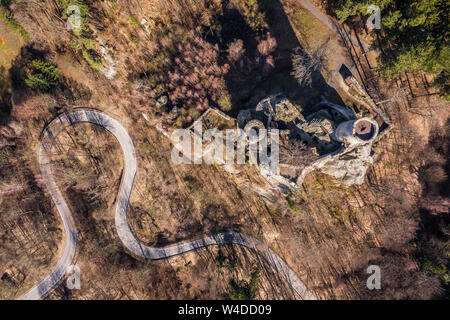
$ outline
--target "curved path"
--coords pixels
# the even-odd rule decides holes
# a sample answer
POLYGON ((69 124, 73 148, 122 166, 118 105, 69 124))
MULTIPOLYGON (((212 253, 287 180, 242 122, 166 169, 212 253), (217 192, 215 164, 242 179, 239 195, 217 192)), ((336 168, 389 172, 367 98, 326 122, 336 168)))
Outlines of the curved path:
MULTIPOLYGON (((339 36, 343 36, 343 33, 341 29, 340 25, 331 18, 325 14, 309 0, 298 0, 299 3, 307 10, 326 26, 334 33, 339 36)), ((346 35, 347 39, 350 38, 353 43, 359 43, 362 48, 367 52, 371 50, 371 46, 363 40, 357 38, 353 35, 346 35)))
POLYGON ((46 296, 64 277, 75 256, 78 233, 69 208, 66 203, 52 176, 50 162, 46 155, 58 135, 65 127, 80 123, 89 123, 97 125, 111 132, 118 141, 122 149, 124 157, 124 170, 116 208, 115 221, 118 234, 125 247, 136 256, 152 260, 166 259, 178 255, 212 245, 233 244, 244 246, 255 250, 267 260, 286 280, 299 295, 302 299, 316 299, 283 260, 273 251, 264 244, 253 238, 239 233, 229 232, 216 234, 197 240, 185 242, 162 248, 149 247, 141 243, 133 234, 128 224, 127 217, 127 211, 136 173, 137 166, 135 149, 131 138, 124 127, 116 120, 98 111, 90 109, 77 109, 70 113, 61 115, 50 123, 44 130, 41 137, 41 146, 39 150, 39 158, 42 176, 47 182, 47 187, 62 219, 65 231, 65 246, 63 254, 53 271, 41 282, 26 293, 19 299, 39 299, 46 296))

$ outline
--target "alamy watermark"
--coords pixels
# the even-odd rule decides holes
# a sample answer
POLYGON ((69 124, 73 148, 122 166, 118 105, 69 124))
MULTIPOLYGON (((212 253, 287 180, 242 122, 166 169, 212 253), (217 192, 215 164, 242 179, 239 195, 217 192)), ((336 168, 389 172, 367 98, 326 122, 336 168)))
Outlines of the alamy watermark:
POLYGON ((70 290, 72 290, 77 289, 77 290, 81 289, 81 272, 79 267, 75 265, 69 265, 66 271, 69 276, 68 277, 66 281, 66 287, 70 290))
POLYGON ((381 288, 381 270, 379 266, 377 265, 370 265, 366 270, 368 274, 371 274, 367 280, 366 283, 367 287, 370 291, 375 289, 380 290, 381 288))
POLYGON ((71 5, 67 7, 66 13, 71 16, 69 16, 66 23, 67 29, 80 31, 81 29, 81 22, 82 24, 81 15, 81 11, 79 6, 75 5, 71 5))
POLYGON ((380 30, 381 28, 381 10, 379 6, 371 4, 367 9, 367 14, 368 14, 372 15, 367 19, 367 23, 366 24, 367 28, 372 30, 375 29, 380 30))
POLYGON ((253 164, 267 168, 269 173, 273 175, 279 175, 279 129, 268 129, 252 128, 246 131, 239 129, 229 129, 222 131, 215 129, 208 129, 203 133, 202 121, 196 121, 193 127, 193 131, 188 129, 179 129, 174 131, 171 137, 174 147, 171 154, 171 158, 174 164, 222 164, 226 165, 241 164, 253 164))

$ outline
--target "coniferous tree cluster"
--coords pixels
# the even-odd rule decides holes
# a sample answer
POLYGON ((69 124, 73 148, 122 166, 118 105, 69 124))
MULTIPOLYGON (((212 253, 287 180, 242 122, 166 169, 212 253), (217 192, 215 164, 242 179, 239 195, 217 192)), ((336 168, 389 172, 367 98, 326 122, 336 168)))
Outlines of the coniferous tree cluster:
POLYGON ((437 76, 436 84, 441 90, 443 95, 448 95, 450 48, 448 41, 450 33, 448 14, 450 6, 447 0, 357 0, 338 0, 336 4, 336 13, 341 23, 356 15, 368 16, 367 8, 374 4, 381 8, 381 30, 378 31, 380 51, 381 73, 385 79, 391 79, 406 71, 413 72, 420 71, 437 76))
POLYGON ((58 68, 49 62, 41 59, 36 59, 32 61, 33 72, 25 81, 26 85, 34 90, 38 90, 42 92, 47 92, 58 84, 60 76, 58 68))

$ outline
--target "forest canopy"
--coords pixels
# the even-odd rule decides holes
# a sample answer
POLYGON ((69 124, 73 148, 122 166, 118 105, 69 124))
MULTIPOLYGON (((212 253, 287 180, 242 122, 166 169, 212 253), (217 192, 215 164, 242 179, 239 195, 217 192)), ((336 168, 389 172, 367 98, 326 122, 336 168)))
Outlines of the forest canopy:
POLYGON ((382 66, 381 71, 384 78, 389 79, 395 78, 400 73, 406 71, 414 72, 420 71, 437 76, 436 84, 448 95, 448 75, 450 59, 450 50, 448 42, 450 31, 448 16, 450 6, 447 0, 354 0, 338 0, 336 4, 336 13, 341 23, 357 15, 368 16, 367 8, 374 3, 380 7, 382 28, 378 34, 380 40, 378 44, 381 50, 380 61, 382 66))

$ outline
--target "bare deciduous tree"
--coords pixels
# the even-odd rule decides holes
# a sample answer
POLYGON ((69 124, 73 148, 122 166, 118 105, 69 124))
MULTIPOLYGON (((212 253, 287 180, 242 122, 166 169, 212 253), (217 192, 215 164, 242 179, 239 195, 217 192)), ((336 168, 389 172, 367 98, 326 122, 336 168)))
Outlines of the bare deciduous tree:
POLYGON ((302 168, 306 166, 316 160, 319 157, 313 153, 311 149, 310 149, 302 142, 298 140, 290 140, 289 143, 280 145, 279 155, 280 159, 280 163, 281 163, 302 168))
POLYGON ((313 49, 307 50, 297 47, 291 57, 292 61, 293 71, 291 74, 297 80, 300 85, 312 86, 312 77, 313 73, 320 69, 324 66, 328 49, 328 41, 324 41, 315 45, 313 49))

